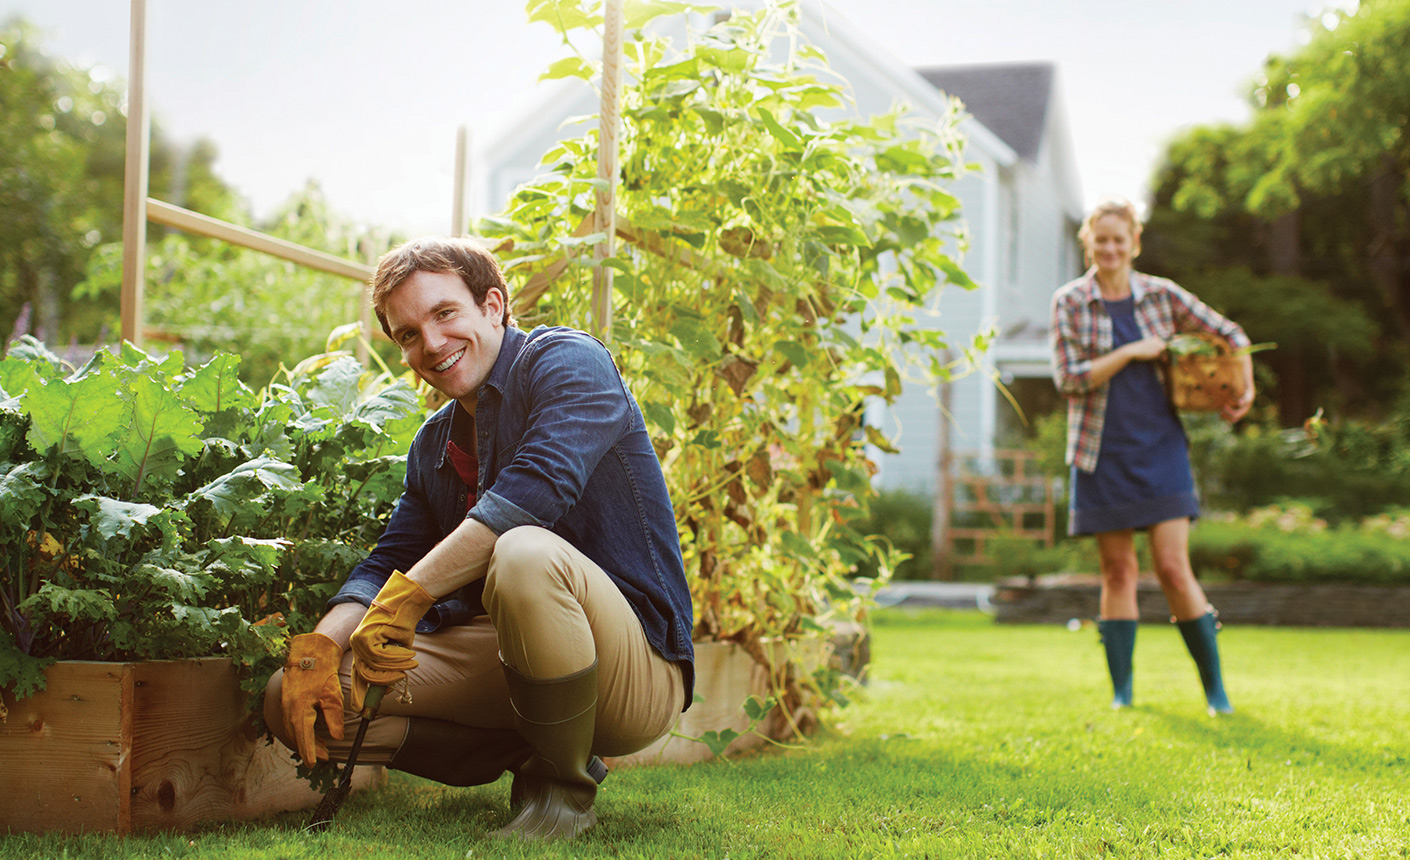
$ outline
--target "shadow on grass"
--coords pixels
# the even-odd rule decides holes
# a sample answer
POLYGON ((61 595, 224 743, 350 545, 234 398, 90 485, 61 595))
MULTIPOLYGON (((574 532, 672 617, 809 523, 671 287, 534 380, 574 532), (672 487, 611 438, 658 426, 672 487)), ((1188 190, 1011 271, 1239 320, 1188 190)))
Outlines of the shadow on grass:
POLYGON ((1249 767, 1269 764, 1268 758, 1283 762, 1307 753, 1323 765, 1357 775, 1391 764, 1399 764, 1403 769, 1406 762, 1404 756, 1390 763, 1364 750, 1309 734, 1267 724, 1245 710, 1216 718, 1150 709, 1148 713, 1163 724, 1173 733, 1202 744, 1240 753, 1246 757, 1249 767))

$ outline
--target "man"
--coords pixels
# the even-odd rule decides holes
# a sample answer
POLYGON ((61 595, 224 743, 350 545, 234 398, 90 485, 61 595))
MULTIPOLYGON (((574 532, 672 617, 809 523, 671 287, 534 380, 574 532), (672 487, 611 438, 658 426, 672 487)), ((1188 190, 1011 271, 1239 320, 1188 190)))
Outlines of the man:
POLYGON ((581 332, 564 328, 517 329, 508 314, 508 288, 495 257, 467 239, 427 238, 408 242, 383 257, 374 276, 372 302, 380 322, 414 372, 451 400, 421 427, 408 453, 405 489, 375 550, 354 569, 313 632, 293 637, 286 666, 268 682, 266 722, 308 764, 332 754, 344 758, 369 684, 389 687, 378 718, 370 725, 359 758, 451 784, 482 784, 514 771, 511 804, 521 811, 497 836, 573 837, 595 823, 594 798, 605 769, 595 755, 623 755, 643 748, 667 732, 693 698, 692 610, 671 501, 639 408, 602 343, 581 332))

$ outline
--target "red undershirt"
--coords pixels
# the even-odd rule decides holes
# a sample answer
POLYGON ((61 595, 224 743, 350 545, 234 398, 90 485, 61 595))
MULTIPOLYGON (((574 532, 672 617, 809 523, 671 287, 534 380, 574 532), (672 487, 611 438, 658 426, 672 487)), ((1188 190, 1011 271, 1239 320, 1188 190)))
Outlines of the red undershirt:
POLYGON ((447 440, 446 453, 457 473, 466 486, 466 500, 464 513, 468 513, 476 501, 476 491, 478 479, 478 462, 476 456, 461 449, 454 440, 447 440))

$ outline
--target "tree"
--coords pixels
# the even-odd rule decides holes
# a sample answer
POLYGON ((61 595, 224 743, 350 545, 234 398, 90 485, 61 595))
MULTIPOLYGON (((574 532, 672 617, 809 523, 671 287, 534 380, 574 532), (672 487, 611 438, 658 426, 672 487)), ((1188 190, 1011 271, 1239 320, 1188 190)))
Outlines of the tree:
POLYGON ((1252 185, 1244 202, 1248 209, 1266 217, 1278 217, 1298 209, 1307 198, 1349 197, 1363 216, 1361 235, 1350 237, 1352 261, 1367 272, 1405 340, 1410 338, 1410 168, 1410 0, 1364 0, 1355 11, 1328 11, 1313 23, 1315 34, 1305 49, 1287 58, 1272 58, 1256 95, 1265 108, 1257 114, 1251 133, 1264 141, 1270 157, 1267 171, 1252 185))
MULTIPOLYGON (((73 296, 72 289, 84 279, 91 257, 103 243, 120 240, 124 173, 125 129, 122 85, 101 67, 82 69, 47 56, 33 27, 18 19, 0 26, 0 337, 7 338, 28 308, 23 327, 52 343, 97 340, 105 328, 115 328, 118 311, 116 294, 93 301, 91 295, 73 296)), ((154 127, 149 172, 152 195, 222 218, 239 217, 236 196, 214 173, 215 146, 202 140, 187 148, 174 144, 154 127)))
POLYGON ((1278 370, 1276 389, 1283 423, 1298 423, 1323 405, 1372 414, 1401 397, 1410 360, 1410 146, 1405 135, 1410 109, 1410 0, 1367 0, 1354 12, 1330 11, 1309 22, 1313 35, 1305 48, 1287 57, 1271 57, 1252 96, 1257 113, 1244 127, 1216 126, 1193 129, 1172 143, 1157 179, 1145 259, 1151 268, 1180 279, 1207 298, 1225 296, 1225 309, 1245 322, 1257 339, 1277 340, 1280 349, 1266 360, 1278 370))

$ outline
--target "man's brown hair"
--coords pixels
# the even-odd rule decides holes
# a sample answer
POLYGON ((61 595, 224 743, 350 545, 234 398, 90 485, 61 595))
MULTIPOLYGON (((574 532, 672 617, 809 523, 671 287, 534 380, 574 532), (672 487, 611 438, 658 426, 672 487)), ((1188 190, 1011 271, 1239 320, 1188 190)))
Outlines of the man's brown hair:
POLYGON ((483 309, 490 289, 498 289, 505 298, 502 324, 507 327, 514 322, 509 310, 509 290, 498 261, 492 253, 469 238, 430 236, 407 241, 382 256, 373 277, 371 301, 375 313, 385 333, 390 337, 391 333, 386 315, 386 303, 391 293, 417 272, 445 273, 458 276, 473 296, 478 307, 483 309))

